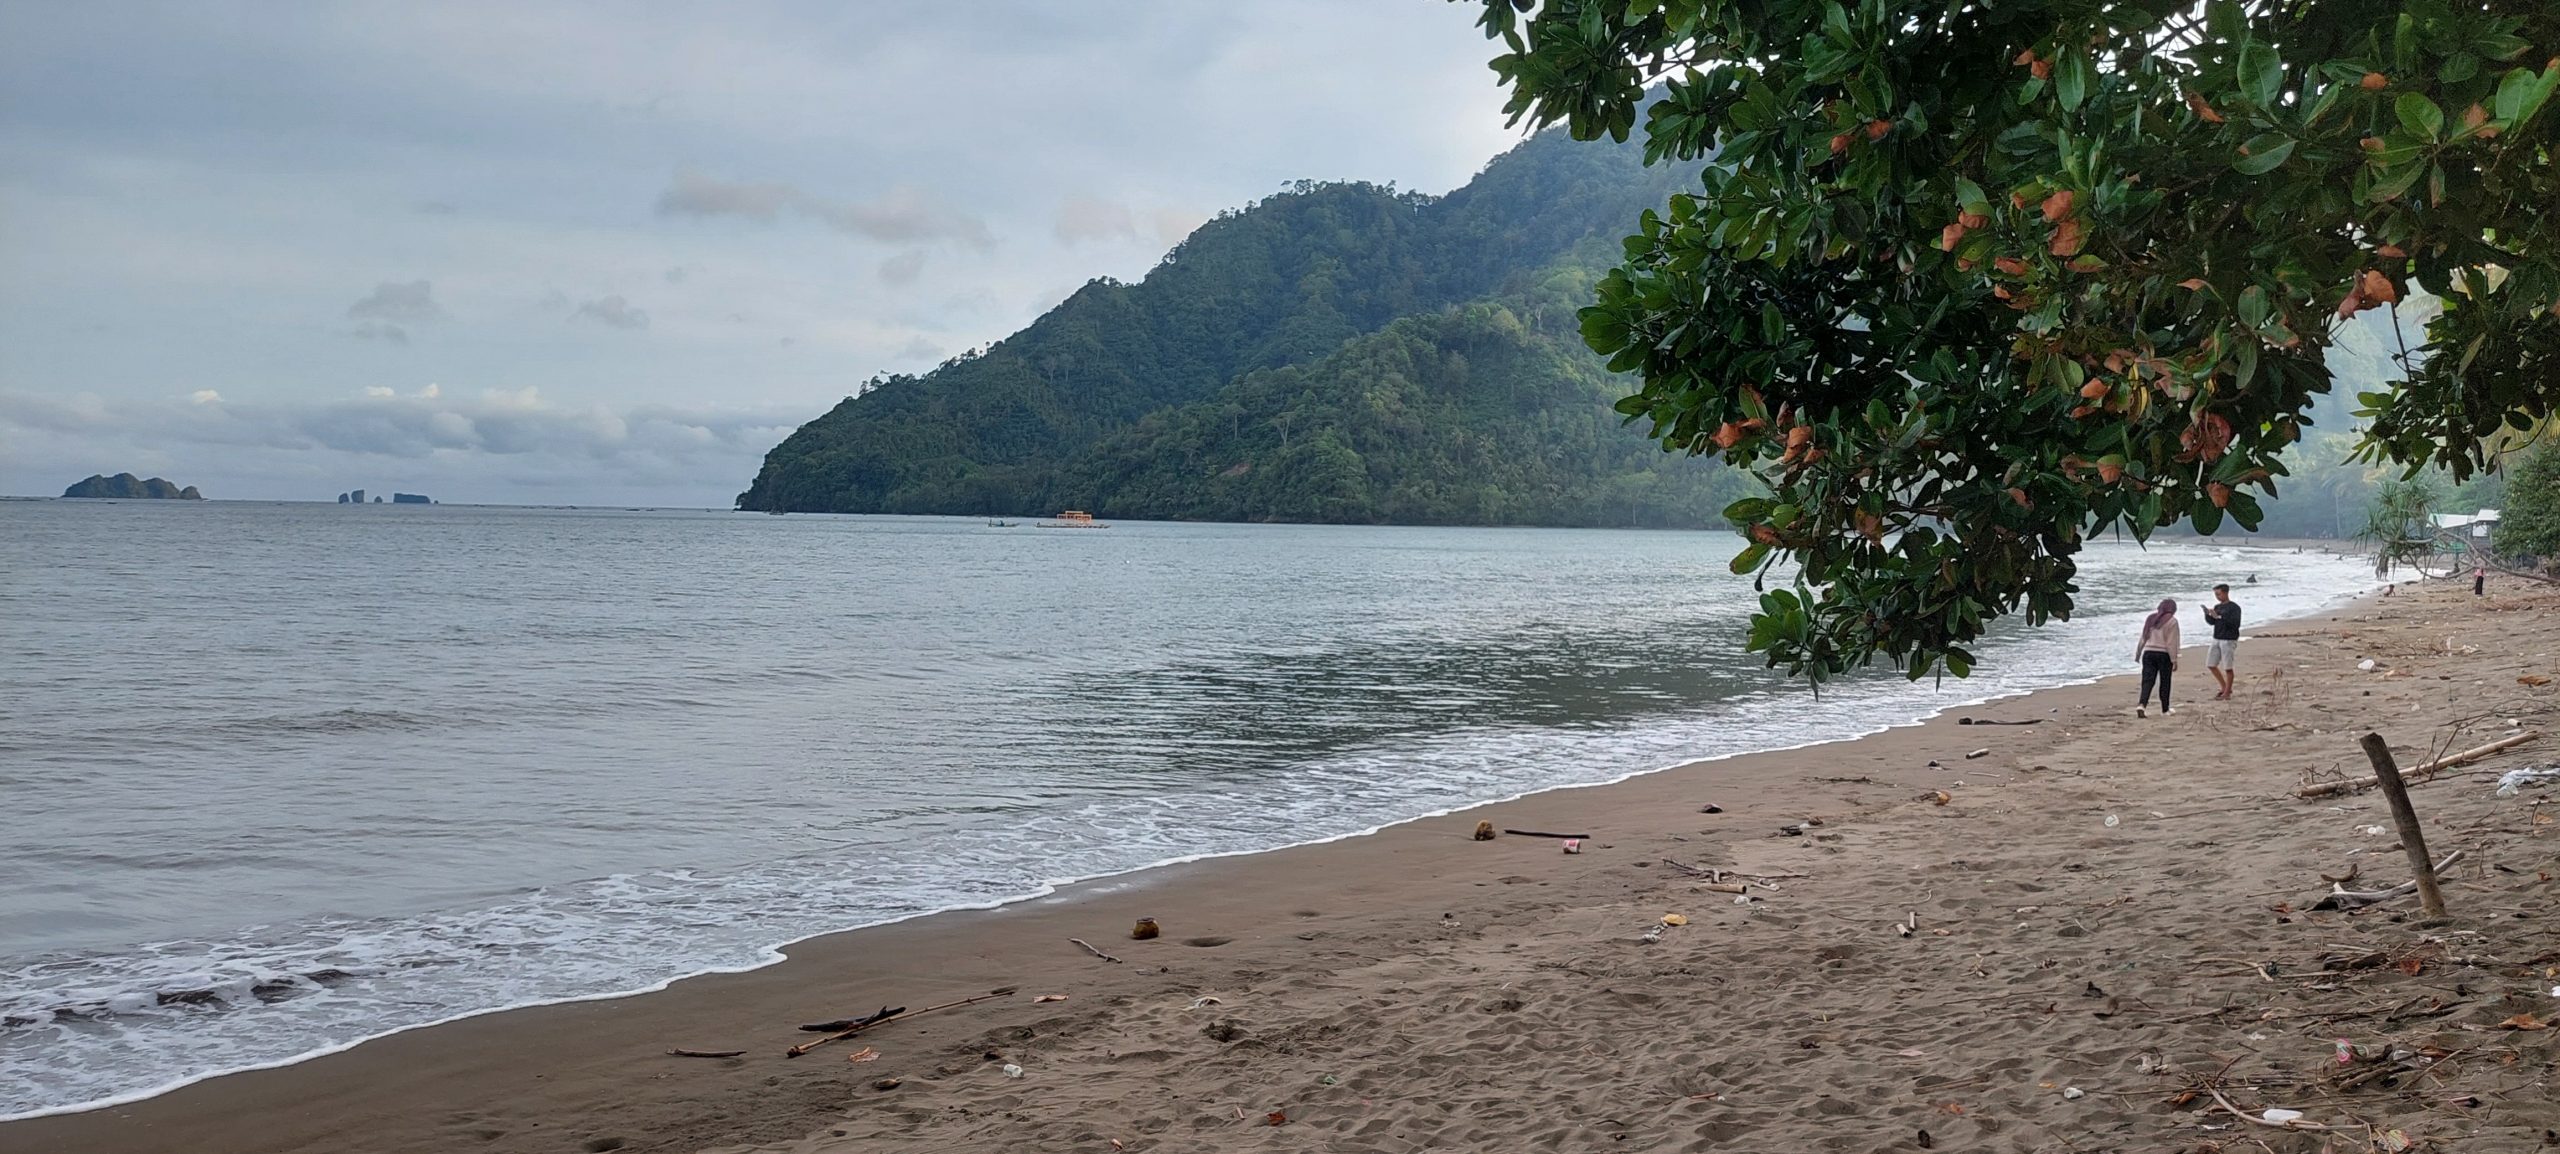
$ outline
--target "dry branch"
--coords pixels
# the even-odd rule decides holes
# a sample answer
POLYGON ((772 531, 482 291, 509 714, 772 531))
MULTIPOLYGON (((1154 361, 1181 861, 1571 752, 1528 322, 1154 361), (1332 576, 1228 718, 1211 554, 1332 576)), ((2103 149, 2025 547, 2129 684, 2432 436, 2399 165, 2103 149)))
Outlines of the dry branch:
POLYGON ((1107 962, 1119 963, 1123 960, 1101 950, 1080 938, 1069 938, 1070 942, 1081 947, 1086 951, 1096 957, 1107 962))
MULTIPOLYGON (((2510 736, 2494 742, 2420 764, 2403 771, 2406 775, 2422 777, 2471 762, 2534 740, 2542 736, 2539 730, 2534 730, 2510 736)), ((2297 790, 2297 797, 2304 799, 2318 799, 2346 795, 2374 788, 2379 783, 2377 778, 2367 777, 2305 786, 2297 790)))

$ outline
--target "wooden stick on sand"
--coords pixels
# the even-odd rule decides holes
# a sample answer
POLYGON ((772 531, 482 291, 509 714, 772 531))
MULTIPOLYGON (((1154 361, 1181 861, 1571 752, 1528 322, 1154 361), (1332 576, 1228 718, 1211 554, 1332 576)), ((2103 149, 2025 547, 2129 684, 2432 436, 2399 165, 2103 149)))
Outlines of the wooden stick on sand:
MULTIPOLYGON (((2533 730, 2510 736, 2494 742, 2414 766, 2401 772, 2408 776, 2423 776, 2478 760, 2539 738, 2541 731, 2533 730)), ((2375 788, 2379 778, 2362 778, 2304 786, 2297 791, 2297 797, 2304 799, 2318 799, 2339 796, 2375 788)))
POLYGON ((1086 951, 1096 957, 1107 962, 1120 963, 1122 960, 1097 948, 1081 938, 1069 938, 1070 942, 1081 947, 1086 951))
POLYGON ((909 1011, 862 1023, 845 1030, 793 1047, 786 1051, 786 1057, 795 1058, 830 1042, 843 1039, 877 1026, 940 1010, 964 1006, 996 998, 1009 996, 1017 991, 1017 987, 1007 986, 988 993, 909 1011))

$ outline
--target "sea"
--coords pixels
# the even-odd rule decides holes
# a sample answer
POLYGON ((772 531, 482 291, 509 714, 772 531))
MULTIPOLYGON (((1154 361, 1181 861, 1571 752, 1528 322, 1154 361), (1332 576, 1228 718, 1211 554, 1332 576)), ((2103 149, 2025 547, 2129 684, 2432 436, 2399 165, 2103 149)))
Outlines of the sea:
POLYGON ((1814 696, 1742 649, 1754 584, 1727 571, 1739 541, 1729 533, 1148 523, 1066 530, 972 519, 736 514, 732 512, 208 502, 0 501, 0 1118, 131 1102, 218 1073, 291 1063, 398 1031, 509 1007, 628 995, 690 975, 767 966, 794 940, 948 910, 989 907, 1151 865, 1327 840, 1539 790, 1602 784, 1700 759, 1846 739, 1994 698, 2128 670, 2135 619, 2165 595, 2191 603, 2228 580, 2255 624, 2332 605, 2374 584, 2368 562, 2284 548, 2103 542, 2089 549, 2074 621, 1998 629, 1970 680, 1858 676, 1814 696))

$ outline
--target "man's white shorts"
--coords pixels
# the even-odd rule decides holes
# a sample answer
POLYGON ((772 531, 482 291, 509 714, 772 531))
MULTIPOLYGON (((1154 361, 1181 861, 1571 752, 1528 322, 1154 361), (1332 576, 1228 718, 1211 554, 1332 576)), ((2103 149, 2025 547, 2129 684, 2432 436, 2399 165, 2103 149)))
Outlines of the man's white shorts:
POLYGON ((2228 671, 2236 668, 2236 653, 2238 642, 2234 640, 2214 640, 2209 643, 2207 657, 2208 668, 2218 668, 2228 671))

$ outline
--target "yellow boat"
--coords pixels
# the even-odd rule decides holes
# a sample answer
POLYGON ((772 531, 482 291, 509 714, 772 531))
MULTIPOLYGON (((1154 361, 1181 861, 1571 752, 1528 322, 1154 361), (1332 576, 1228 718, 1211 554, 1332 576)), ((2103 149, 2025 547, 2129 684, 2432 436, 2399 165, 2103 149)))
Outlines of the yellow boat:
POLYGON ((1046 528, 1109 528, 1109 525, 1095 521, 1090 513, 1079 510, 1066 510, 1059 513, 1055 520, 1040 522, 1037 527, 1046 528))

